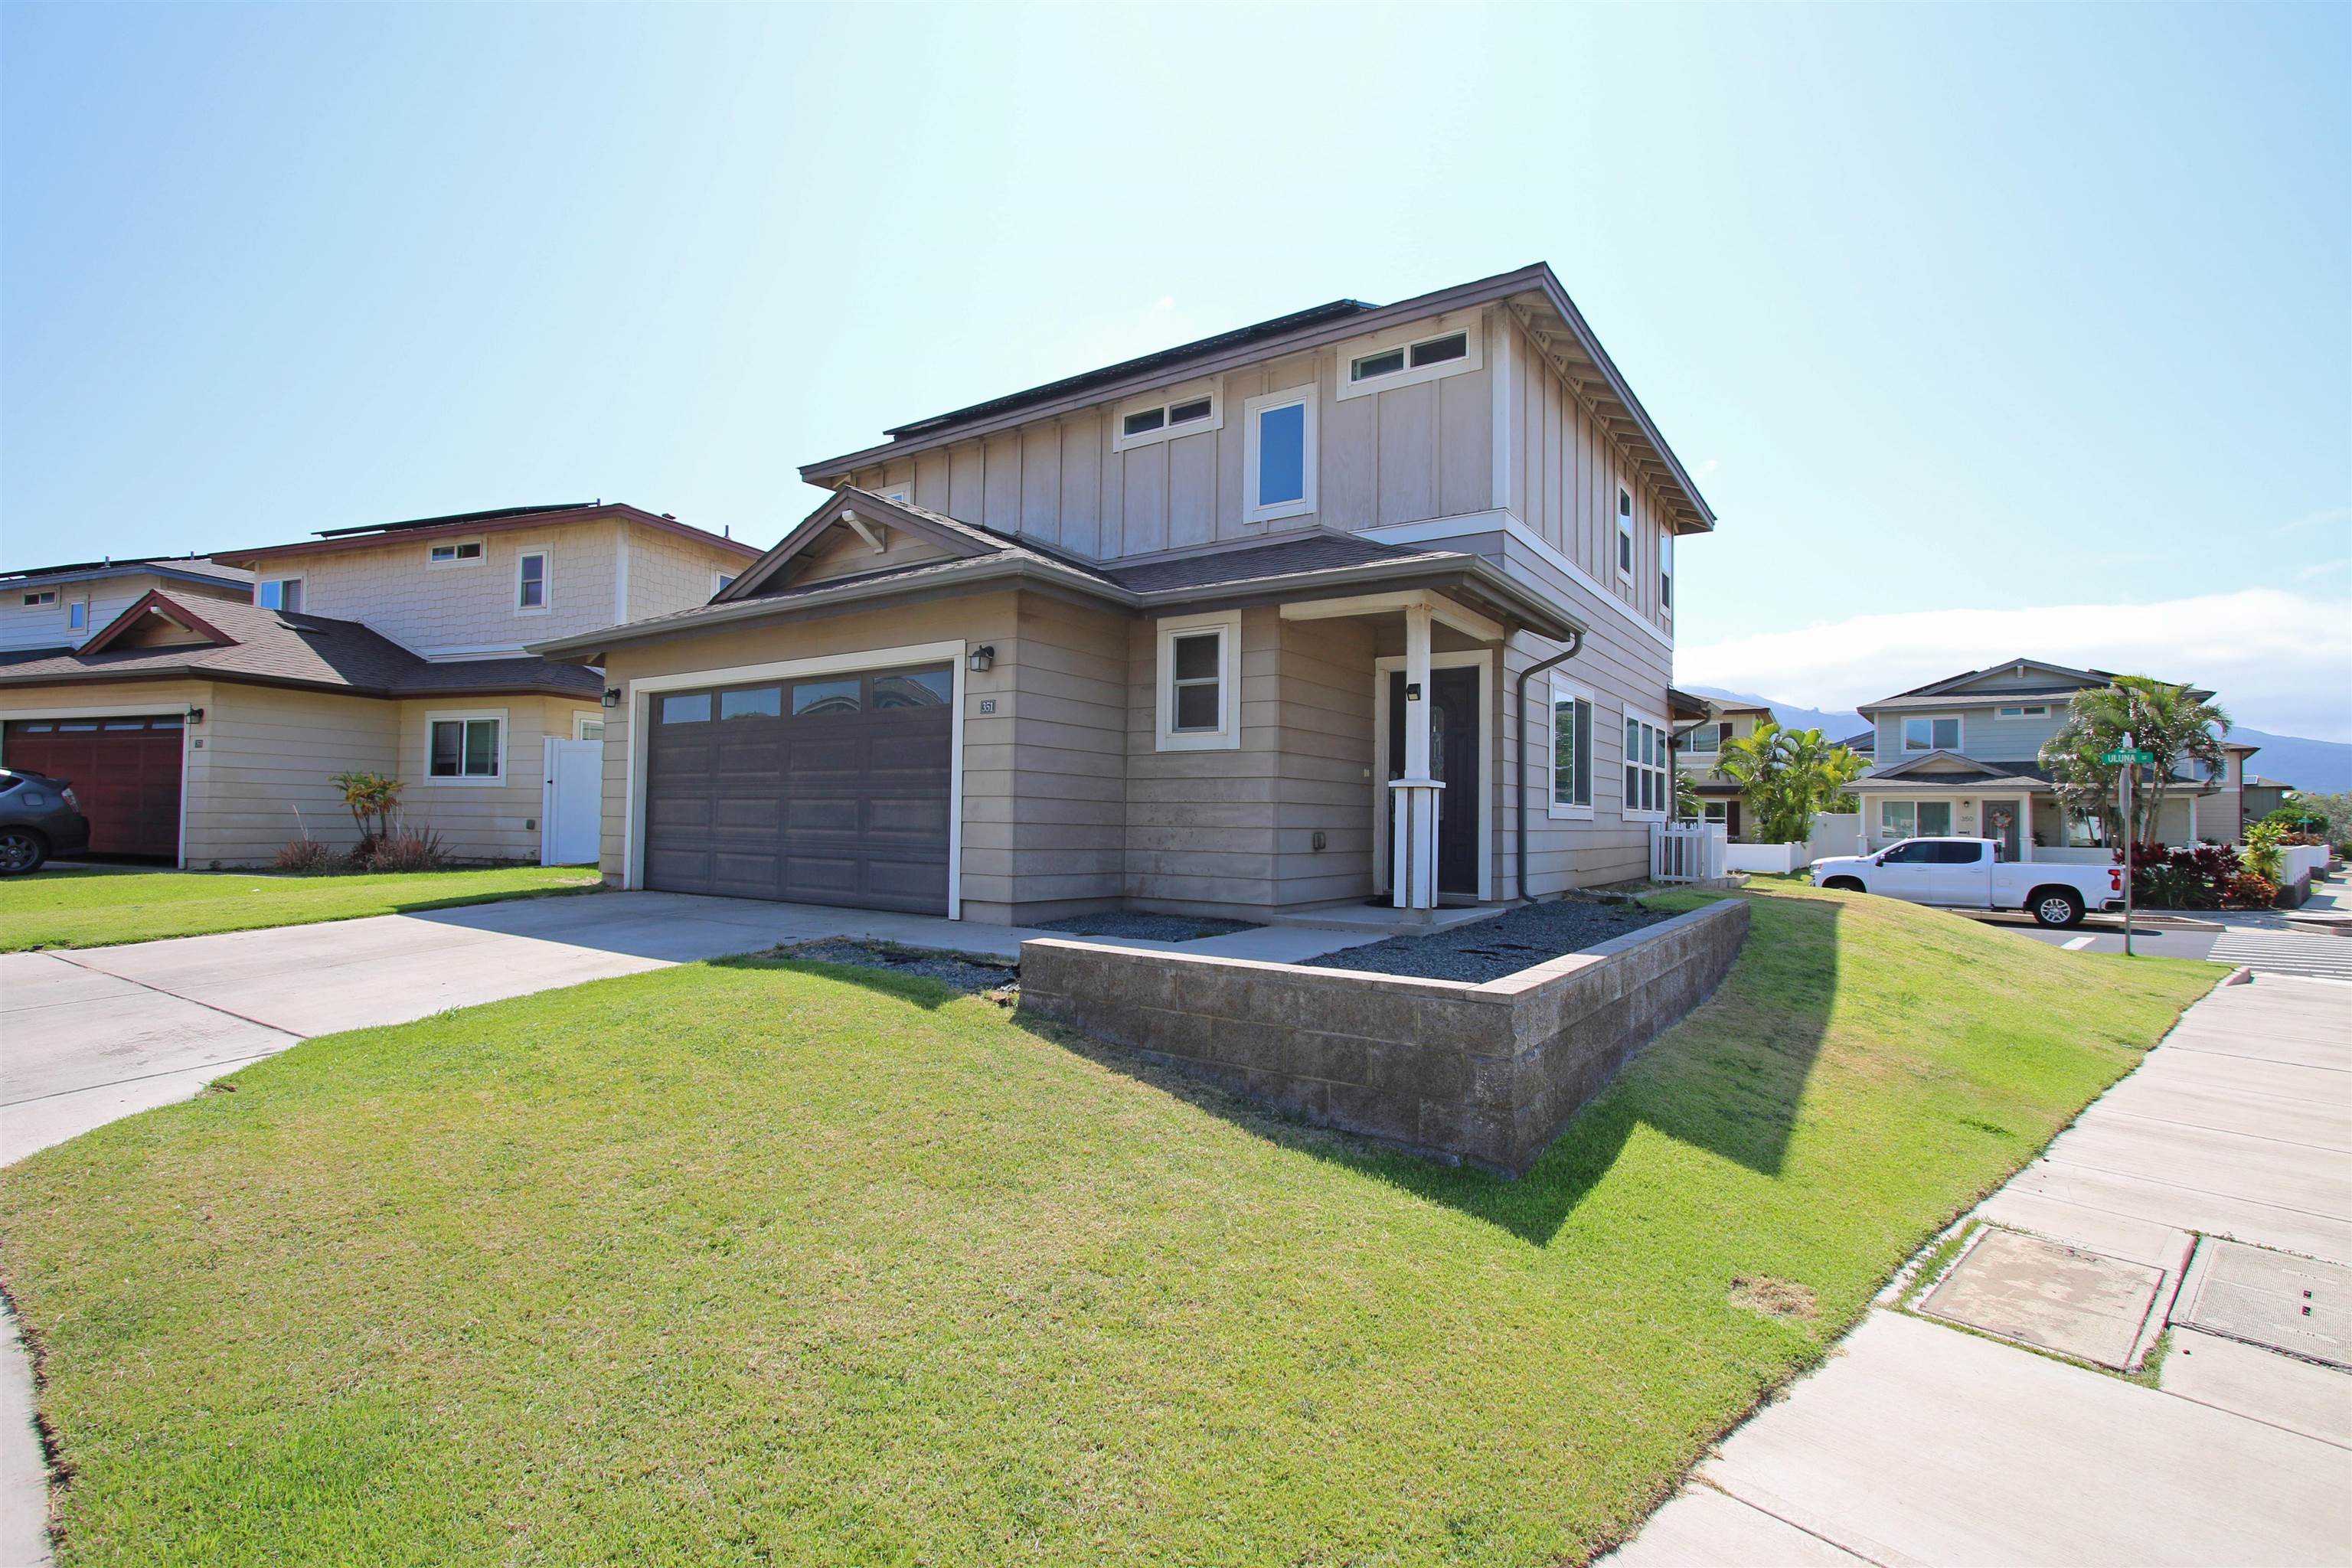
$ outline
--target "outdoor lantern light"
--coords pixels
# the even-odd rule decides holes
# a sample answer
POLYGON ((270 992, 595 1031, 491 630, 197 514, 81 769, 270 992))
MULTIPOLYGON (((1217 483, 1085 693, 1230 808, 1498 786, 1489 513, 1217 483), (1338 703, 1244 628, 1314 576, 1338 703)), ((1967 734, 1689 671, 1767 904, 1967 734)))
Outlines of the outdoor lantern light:
POLYGON ((205 710, 201 707, 191 706, 187 710, 186 721, 191 725, 200 724, 204 721, 205 714, 205 710))
POLYGON ((992 645, 984 645, 971 649, 969 658, 969 668, 975 672, 986 672, 992 668, 994 652, 992 645))
POLYGON ((620 689, 607 687, 604 691, 602 697, 602 705, 608 709, 617 708, 621 696, 620 689))

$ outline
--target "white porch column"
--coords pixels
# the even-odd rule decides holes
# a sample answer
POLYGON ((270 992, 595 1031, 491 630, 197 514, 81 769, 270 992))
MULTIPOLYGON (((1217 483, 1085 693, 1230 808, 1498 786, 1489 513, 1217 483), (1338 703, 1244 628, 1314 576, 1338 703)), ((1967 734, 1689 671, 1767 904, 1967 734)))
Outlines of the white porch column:
POLYGON ((2192 847, 2199 842, 2198 826, 2198 796, 2192 793, 2188 795, 2188 824, 2187 837, 2189 846, 2192 847))
POLYGON ((2019 796, 2019 858, 2021 863, 2033 860, 2033 817, 2032 800, 2029 792, 2019 796))
POLYGON ((1443 784, 1431 777, 1431 719, 1433 691, 1431 674, 1432 609, 1424 604, 1405 606, 1406 651, 1403 776, 1390 782, 1393 800, 1391 885, 1394 908, 1433 911, 1437 901, 1437 798, 1443 784))

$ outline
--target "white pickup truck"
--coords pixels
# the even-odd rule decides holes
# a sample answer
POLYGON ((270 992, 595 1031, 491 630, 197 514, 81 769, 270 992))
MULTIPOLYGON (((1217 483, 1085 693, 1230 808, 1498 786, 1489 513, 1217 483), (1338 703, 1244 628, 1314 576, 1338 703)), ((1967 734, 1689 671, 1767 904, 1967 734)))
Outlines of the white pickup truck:
POLYGON ((1867 892, 1927 904, 1959 908, 2026 910, 2044 927, 2071 927, 2080 922, 2086 910, 2122 905, 2125 895, 2122 867, 2036 862, 2013 863, 2003 860, 1998 841, 1958 837, 1906 838, 1875 855, 1823 858, 1811 867, 1814 886, 1867 892))

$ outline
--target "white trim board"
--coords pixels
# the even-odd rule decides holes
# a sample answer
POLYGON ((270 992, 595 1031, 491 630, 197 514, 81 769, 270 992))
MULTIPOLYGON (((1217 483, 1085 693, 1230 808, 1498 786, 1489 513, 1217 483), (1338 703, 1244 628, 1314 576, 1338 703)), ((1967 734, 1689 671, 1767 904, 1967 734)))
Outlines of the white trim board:
MULTIPOLYGON (((1493 654, 1489 649, 1431 654, 1432 669, 1475 667, 1479 670, 1481 785, 1477 798, 1477 897, 1482 902, 1493 900, 1493 804, 1502 749, 1497 736, 1487 731, 1499 730, 1495 702, 1493 654)), ((1387 677, 1405 669, 1407 660, 1402 655, 1376 658, 1373 679, 1375 756, 1372 781, 1374 828, 1373 873, 1376 892, 1389 892, 1391 858, 1388 849, 1392 812, 1387 777, 1388 752, 1387 677)))
POLYGON ((960 639, 636 679, 625 683, 625 700, 630 714, 627 763, 625 772, 623 887, 634 890, 644 888, 643 780, 649 733, 650 696, 663 691, 751 683, 765 680, 946 660, 952 670, 950 831, 946 919, 961 920, 961 867, 963 841, 967 642, 960 639))
POLYGON ((1622 599, 1614 588, 1605 587, 1530 530, 1512 512, 1502 508, 1410 523, 1385 525, 1356 531, 1362 537, 1391 543, 1439 542, 1448 539, 1500 530, 1588 592, 1669 652, 1675 647, 1672 634, 1655 626, 1622 599))

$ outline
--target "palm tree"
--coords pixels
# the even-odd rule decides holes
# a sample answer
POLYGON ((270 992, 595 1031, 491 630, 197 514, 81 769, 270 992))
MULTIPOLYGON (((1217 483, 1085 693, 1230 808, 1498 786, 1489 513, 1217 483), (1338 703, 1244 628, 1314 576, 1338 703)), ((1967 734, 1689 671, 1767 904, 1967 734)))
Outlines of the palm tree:
POLYGON ((1842 744, 1825 740, 1821 730, 1788 731, 1766 720, 1749 735, 1724 742, 1718 756, 1717 768, 1740 784, 1743 800, 1758 825, 1757 837, 1766 843, 1802 843, 1810 837, 1814 815, 1835 805, 1848 784, 1864 769, 1859 755, 1842 744))
POLYGON ((2041 750, 2041 763, 2053 772, 2054 787, 2069 815, 2103 821, 2112 837, 2132 845, 2154 841, 2158 815, 2168 796, 2199 782, 2179 773, 2185 763, 2200 763, 2218 772, 2226 763, 2221 740, 2232 722, 2221 707, 2193 696, 2189 688, 2140 676, 2119 676, 2108 687, 2083 689, 2073 698, 2067 721, 2041 750), (2121 822, 2116 801, 2120 765, 2103 762, 2104 753, 2119 749, 2127 732, 2136 748, 2151 753, 2152 763, 2141 766, 2135 779, 2133 821, 2121 822))

